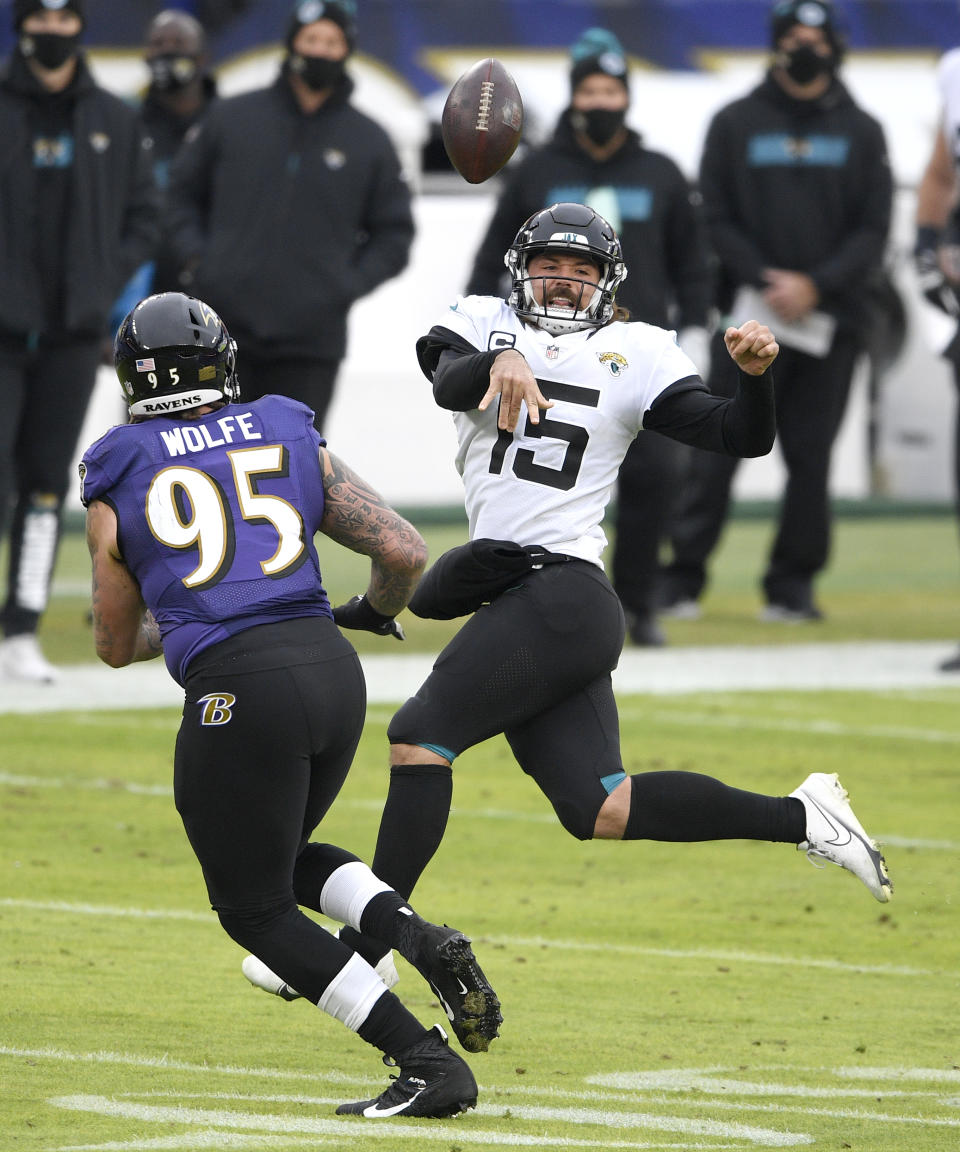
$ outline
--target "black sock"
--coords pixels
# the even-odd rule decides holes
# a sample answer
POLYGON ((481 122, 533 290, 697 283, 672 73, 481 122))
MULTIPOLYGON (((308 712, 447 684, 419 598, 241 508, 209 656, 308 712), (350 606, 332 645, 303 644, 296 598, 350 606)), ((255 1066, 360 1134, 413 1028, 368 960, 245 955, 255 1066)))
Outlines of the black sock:
POLYGON ((295 896, 298 904, 321 913, 321 894, 324 886, 334 872, 345 864, 358 861, 355 855, 335 845, 311 842, 304 847, 295 863, 293 880, 295 896))
POLYGON ((646 839, 662 841, 687 842, 728 839, 749 839, 798 844, 806 838, 805 811, 800 800, 790 797, 773 797, 732 788, 711 777, 691 772, 668 771, 637 774, 631 777, 632 790, 629 816, 623 838, 627 840, 646 839))
MULTIPOLYGON (((395 892, 407 898, 442 841, 452 800, 452 770, 450 766, 438 764, 391 765, 390 783, 381 821, 372 869, 378 878, 391 885, 395 892)), ((363 920, 364 934, 346 927, 340 931, 340 938, 371 964, 375 965, 392 946, 385 939, 368 933, 366 909, 363 920)))
POLYGON ((423 1039, 429 1032, 412 1014, 393 993, 388 991, 377 1000, 366 1019, 357 1031, 359 1037, 392 1057, 423 1039))
POLYGON ((440 845, 446 826, 452 799, 452 770, 449 765, 433 764, 391 765, 390 783, 379 830, 372 868, 375 875, 408 899, 418 880, 440 845))
POLYGON ((420 922, 420 917, 414 913, 407 902, 395 892, 383 892, 372 898, 361 914, 360 930, 364 937, 377 939, 384 942, 391 947, 397 947, 398 931, 398 919, 402 914, 399 909, 408 909, 407 919, 411 922, 420 922))
POLYGON ((378 938, 366 936, 349 926, 343 926, 339 932, 339 939, 357 953, 369 964, 374 967, 392 947, 388 943, 378 938))

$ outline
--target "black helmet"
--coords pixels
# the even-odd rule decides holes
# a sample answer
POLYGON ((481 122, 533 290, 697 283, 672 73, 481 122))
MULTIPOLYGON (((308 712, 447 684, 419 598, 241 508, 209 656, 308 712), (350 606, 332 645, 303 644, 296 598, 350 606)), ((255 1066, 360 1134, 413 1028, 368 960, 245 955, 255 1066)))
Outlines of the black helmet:
POLYGON ((236 345, 217 313, 203 301, 179 292, 167 292, 148 297, 137 304, 120 325, 114 343, 114 357, 117 373, 131 416, 147 416, 173 413, 222 399, 230 401, 239 399, 239 386, 236 375, 236 345))
POLYGON ((518 314, 555 335, 601 326, 613 316, 615 294, 628 272, 623 262, 621 244, 612 226, 589 206, 576 203, 557 203, 532 215, 523 225, 503 259, 511 274, 512 286, 507 302, 518 314), (600 282, 586 306, 579 306, 572 312, 555 313, 535 301, 528 269, 529 258, 548 250, 585 254, 600 266, 600 282))

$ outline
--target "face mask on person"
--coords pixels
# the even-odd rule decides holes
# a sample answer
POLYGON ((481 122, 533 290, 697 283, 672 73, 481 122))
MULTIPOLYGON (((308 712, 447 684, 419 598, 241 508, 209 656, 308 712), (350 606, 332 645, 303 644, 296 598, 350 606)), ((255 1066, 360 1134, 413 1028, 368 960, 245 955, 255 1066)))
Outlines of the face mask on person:
POLYGON ((43 68, 54 70, 62 66, 75 56, 79 47, 80 34, 68 35, 45 32, 44 33, 24 34, 21 39, 21 50, 26 57, 36 60, 43 68))
POLYGON ((809 45, 804 44, 789 52, 785 52, 781 54, 782 65, 788 76, 795 82, 799 84, 806 84, 826 73, 832 72, 834 65, 834 60, 832 56, 823 56, 819 54, 809 45))
POLYGON ((318 91, 337 87, 345 74, 345 61, 341 59, 332 59, 327 57, 293 54, 290 59, 291 70, 297 75, 313 90, 318 91))
POLYGON ((199 71, 199 61, 195 58, 184 54, 166 53, 148 58, 146 62, 150 72, 152 87, 162 91, 175 91, 183 88, 193 81, 199 71))
POLYGON ((583 133, 597 145, 603 145, 609 142, 625 124, 626 109, 593 108, 585 110, 574 110, 571 119, 575 131, 583 133))

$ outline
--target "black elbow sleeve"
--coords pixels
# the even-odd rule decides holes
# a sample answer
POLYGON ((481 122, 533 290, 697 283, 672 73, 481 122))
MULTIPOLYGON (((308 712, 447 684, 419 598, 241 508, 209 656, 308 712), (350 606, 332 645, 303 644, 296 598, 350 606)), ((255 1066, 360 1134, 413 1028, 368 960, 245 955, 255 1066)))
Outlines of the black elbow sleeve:
POLYGON ((438 406, 453 411, 467 411, 476 408, 489 386, 489 372, 498 351, 464 354, 447 349, 440 355, 433 377, 433 393, 438 406))

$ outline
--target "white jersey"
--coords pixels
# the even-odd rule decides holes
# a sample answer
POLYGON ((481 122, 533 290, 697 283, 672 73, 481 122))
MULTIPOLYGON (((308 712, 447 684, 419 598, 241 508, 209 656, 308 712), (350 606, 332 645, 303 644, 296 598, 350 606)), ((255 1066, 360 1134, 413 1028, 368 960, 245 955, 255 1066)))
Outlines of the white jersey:
POLYGON ((956 164, 960 167, 960 48, 955 48, 944 54, 938 64, 937 76, 943 110, 943 128, 947 144, 956 164))
POLYGON ((644 413, 667 386, 698 374, 693 362, 678 348, 674 333, 643 323, 614 323, 601 328, 556 336, 523 322, 503 300, 491 297, 459 297, 439 323, 482 351, 513 347, 522 353, 553 407, 540 413, 540 424, 531 424, 524 408, 514 433, 497 430, 498 406, 453 414, 460 445, 455 464, 463 479, 471 539, 485 537, 539 545, 602 565, 601 556, 607 542, 601 524, 624 454, 642 426, 644 413))

